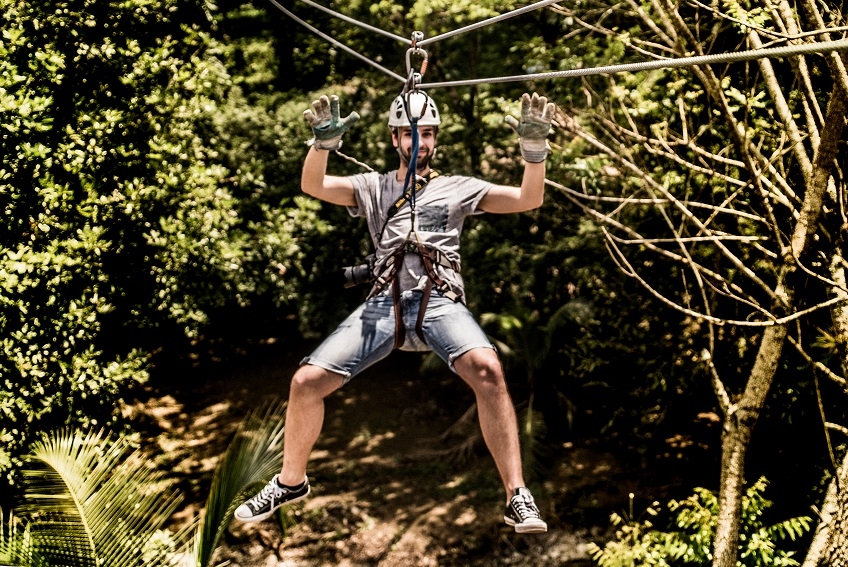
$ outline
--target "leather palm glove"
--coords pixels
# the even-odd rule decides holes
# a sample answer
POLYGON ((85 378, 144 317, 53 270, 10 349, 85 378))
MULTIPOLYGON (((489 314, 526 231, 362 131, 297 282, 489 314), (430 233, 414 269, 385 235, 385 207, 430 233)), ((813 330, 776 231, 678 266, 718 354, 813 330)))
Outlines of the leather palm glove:
POLYGON ((505 121, 518 135, 522 156, 526 162, 533 163, 544 162, 551 150, 547 140, 555 110, 555 105, 547 101, 547 98, 536 93, 532 95, 525 93, 521 100, 521 114, 520 121, 509 115, 505 117, 505 121))
POLYGON ((342 145, 341 137, 347 129, 359 119, 358 113, 352 111, 346 118, 340 118, 339 101, 338 96, 334 95, 328 98, 325 94, 313 101, 311 109, 307 109, 303 114, 313 131, 313 138, 306 142, 317 149, 330 150, 338 150, 342 145))

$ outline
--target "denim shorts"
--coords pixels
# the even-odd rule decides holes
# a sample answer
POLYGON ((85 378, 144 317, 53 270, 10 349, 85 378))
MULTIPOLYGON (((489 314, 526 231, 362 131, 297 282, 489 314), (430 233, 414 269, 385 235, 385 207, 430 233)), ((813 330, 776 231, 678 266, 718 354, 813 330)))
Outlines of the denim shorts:
MULTIPOLYGON (((300 364, 312 364, 342 375, 345 383, 368 367, 389 355, 394 348, 395 336, 395 317, 392 295, 373 297, 363 303, 352 313, 308 356, 300 364)), ((430 296, 422 326, 422 330, 427 343, 422 343, 415 330, 419 309, 423 295, 420 290, 403 291, 400 298, 403 322, 406 330, 404 344, 400 350, 423 351, 433 350, 455 372, 453 365, 454 360, 469 350, 480 347, 495 348, 465 305, 446 298, 434 289, 430 296)))

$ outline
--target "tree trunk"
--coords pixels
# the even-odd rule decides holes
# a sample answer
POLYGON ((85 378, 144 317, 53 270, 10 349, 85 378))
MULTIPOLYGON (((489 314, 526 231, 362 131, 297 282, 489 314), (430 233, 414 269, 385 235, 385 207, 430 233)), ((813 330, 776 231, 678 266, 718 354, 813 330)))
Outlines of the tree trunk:
MULTIPOLYGON (((802 567, 836 566, 848 565, 848 492, 846 488, 848 481, 848 453, 844 453, 841 465, 829 484, 819 515, 819 522, 802 567)), ((843 373, 848 372, 848 348, 845 348, 845 341, 848 336, 848 302, 835 305, 831 310, 834 327, 838 334, 836 342, 841 347, 840 351, 843 373)), ((845 260, 842 254, 837 254, 831 259, 830 266, 831 279, 837 284, 833 287, 833 294, 844 299, 848 296, 848 279, 845 272, 845 260)), ((845 250, 845 228, 843 225, 838 250, 845 250)), ((837 186, 835 191, 841 191, 845 187, 837 186)))
MULTIPOLYGON (((753 428, 762 409, 778 365, 787 331, 785 325, 774 325, 765 331, 744 393, 738 403, 729 407, 725 417, 722 439, 722 459, 721 484, 719 492, 719 513, 714 550, 713 567, 735 567, 737 563, 742 496, 744 488, 744 461, 753 428)), ((818 227, 822 211, 823 200, 833 168, 839 142, 845 125, 846 97, 837 85, 832 91, 820 145, 815 157, 800 216, 794 228, 789 249, 784 252, 784 265, 777 282, 776 295, 783 299, 783 306, 778 306, 778 312, 795 307, 795 290, 790 276, 794 271, 796 259, 801 258, 807 247, 808 241, 818 227)), ((844 549, 845 541, 841 541, 842 547, 831 545, 827 550, 844 549)), ((848 505, 843 497, 839 502, 848 505)), ((848 537, 840 534, 839 539, 848 537)), ((848 513, 848 506, 843 509, 848 513)))
POLYGON ((779 362, 786 334, 786 325, 776 325, 767 329, 760 344, 756 361, 749 377, 745 393, 738 404, 733 406, 725 417, 722 444, 721 477, 719 495, 719 513, 714 550, 714 567, 735 567, 737 563, 742 499, 745 488, 745 458, 753 429, 760 414, 779 362))
POLYGON ((832 519, 830 543, 826 548, 823 559, 823 564, 828 566, 841 567, 848 565, 848 490, 845 489, 848 476, 845 465, 845 458, 843 458, 843 465, 840 471, 840 475, 832 480, 831 484, 835 484, 836 504, 835 514, 832 519))
POLYGON ((802 567, 814 567, 827 566, 840 567, 848 565, 848 491, 845 486, 848 481, 848 453, 846 453, 838 472, 831 480, 820 514, 820 521, 802 567))

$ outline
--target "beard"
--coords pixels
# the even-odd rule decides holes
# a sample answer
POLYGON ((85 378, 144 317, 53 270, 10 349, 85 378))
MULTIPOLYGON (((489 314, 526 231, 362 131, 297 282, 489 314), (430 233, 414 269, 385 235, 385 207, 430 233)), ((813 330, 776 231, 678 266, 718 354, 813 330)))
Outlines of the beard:
MULTIPOLYGON (((435 147, 424 154, 419 153, 416 163, 417 172, 418 171, 426 170, 429 166, 435 154, 435 147)), ((398 153, 404 166, 409 167, 411 160, 411 147, 406 153, 398 147, 398 153)))

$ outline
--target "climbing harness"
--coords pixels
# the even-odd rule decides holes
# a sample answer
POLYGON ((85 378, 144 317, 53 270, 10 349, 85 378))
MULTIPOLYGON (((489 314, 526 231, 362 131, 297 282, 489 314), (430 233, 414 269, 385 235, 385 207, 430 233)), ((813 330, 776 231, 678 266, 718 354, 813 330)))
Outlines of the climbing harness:
POLYGON ((380 265, 372 266, 373 286, 366 300, 373 298, 391 286, 395 319, 395 339, 394 348, 400 348, 405 343, 405 331, 401 303, 400 279, 398 275, 407 254, 417 254, 421 258, 427 277, 420 304, 415 329, 422 343, 427 344, 423 332, 423 322, 430 296, 434 288, 453 301, 460 301, 460 297, 438 273, 438 266, 460 273, 460 263, 450 259, 441 251, 420 241, 414 235, 414 213, 413 204, 417 195, 421 193, 429 182, 440 175, 437 171, 431 170, 427 176, 417 176, 414 184, 406 187, 402 194, 389 208, 384 223, 374 242, 379 243, 391 218, 406 205, 410 205, 412 226, 406 239, 386 256, 380 265))
MULTIPOLYGON (((399 272, 408 253, 420 256, 426 277, 416 321, 415 330, 422 343, 426 344, 423 331, 423 322, 433 288, 454 302, 462 299, 439 274, 439 267, 460 273, 460 263, 449 258, 440 250, 421 241, 416 232, 416 201, 429 182, 441 175, 431 168, 426 176, 417 175, 420 144, 419 126, 438 127, 441 122, 437 106, 431 97, 416 88, 426 70, 427 53, 414 46, 408 52, 408 62, 414 55, 422 58, 420 73, 413 70, 410 62, 408 69, 408 80, 401 94, 393 101, 389 114, 388 125, 400 138, 400 128, 408 128, 412 141, 407 159, 398 143, 398 150, 407 167, 400 196, 388 207, 382 226, 377 234, 372 236, 376 247, 381 243, 389 222, 404 206, 410 205, 410 229, 405 239, 377 263, 374 254, 369 255, 367 263, 343 268, 347 287, 373 280, 372 288, 366 300, 373 298, 391 286, 395 319, 395 339, 394 348, 401 348, 405 342, 406 330, 403 321, 399 272)), ((420 35, 413 36, 413 46, 420 35)))
POLYGON ((380 242, 390 219, 407 203, 412 201, 418 194, 422 192, 429 181, 441 175, 436 171, 432 169, 427 176, 417 176, 414 185, 408 186, 402 191, 402 195, 389 207, 386 218, 379 233, 374 239, 376 243, 380 242))
POLYGON ((391 285, 395 318, 395 339, 394 348, 401 348, 405 341, 405 329, 400 299, 401 299, 400 281, 398 274, 407 253, 420 255, 427 275, 427 279, 423 290, 415 326, 415 331, 422 343, 427 344, 423 331, 423 322, 431 293, 435 289, 454 302, 460 301, 460 297, 438 273, 437 265, 460 272, 460 267, 458 263, 449 259, 440 251, 417 240, 406 240, 387 257, 382 269, 378 275, 368 299, 372 298, 391 285))
POLYGON ((438 172, 431 170, 426 177, 417 175, 417 163, 420 144, 418 126, 439 126, 440 120, 436 105, 428 95, 417 90, 417 85, 426 69, 427 54, 415 46, 417 37, 413 35, 413 47, 408 51, 407 62, 413 54, 423 57, 420 73, 414 72, 408 62, 408 81, 401 95, 394 101, 389 118, 389 127, 394 128, 409 127, 412 139, 408 164, 401 196, 388 209, 387 216, 379 235, 375 240, 379 245, 388 222, 395 213, 408 203, 410 207, 410 230, 403 242, 390 252, 383 264, 368 298, 374 297, 391 285, 395 318, 395 339, 394 348, 401 348, 405 342, 406 332, 403 320, 399 272, 408 253, 417 254, 421 258, 427 277, 420 303, 415 327, 415 331, 422 343, 427 344, 423 331, 423 322, 431 293, 434 288, 453 301, 460 301, 460 297, 438 273, 438 266, 451 269, 459 274, 460 268, 458 263, 449 259, 439 250, 422 242, 416 234, 416 199, 430 181, 439 176, 438 172))

